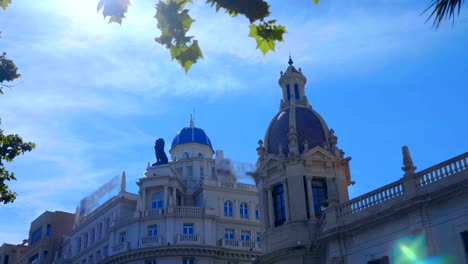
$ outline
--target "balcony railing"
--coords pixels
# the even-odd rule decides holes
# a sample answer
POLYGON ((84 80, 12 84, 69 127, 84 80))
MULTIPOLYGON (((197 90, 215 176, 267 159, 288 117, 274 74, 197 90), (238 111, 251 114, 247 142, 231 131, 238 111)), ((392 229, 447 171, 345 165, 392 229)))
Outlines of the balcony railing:
POLYGON ((113 252, 116 252, 124 250, 128 250, 129 248, 129 242, 124 242, 113 246, 112 248, 113 252))
POLYGON ((254 250, 259 251, 261 250, 260 245, 258 242, 254 241, 239 240, 227 239, 221 239, 220 242, 220 244, 222 247, 239 249, 248 250, 254 250))
POLYGON ((200 244, 201 242, 201 238, 199 234, 177 234, 176 237, 176 243, 179 244, 200 244))
POLYGON ((164 213, 164 209, 162 208, 156 208, 154 209, 147 210, 144 212, 144 216, 152 216, 163 215, 164 213))
POLYGON ((230 189, 250 191, 256 192, 257 190, 256 186, 254 185, 247 184, 235 182, 231 182, 219 180, 207 180, 205 179, 197 188, 203 185, 220 187, 230 189))
POLYGON ((350 217, 359 216, 365 216, 375 212, 377 210, 381 210, 387 208, 404 199, 413 198, 411 197, 424 194, 449 186, 454 186, 460 182, 468 179, 468 152, 458 156, 419 172, 412 176, 404 178, 373 191, 343 203, 337 207, 337 216, 343 220, 350 220, 350 217))
POLYGON ((163 237, 161 236, 146 236, 141 239, 141 244, 143 247, 150 246, 158 246, 163 245, 163 237))
POLYGON ((192 207, 186 206, 182 206, 180 207, 174 207, 174 212, 176 215, 191 216, 201 216, 205 214, 205 208, 199 207, 192 207))

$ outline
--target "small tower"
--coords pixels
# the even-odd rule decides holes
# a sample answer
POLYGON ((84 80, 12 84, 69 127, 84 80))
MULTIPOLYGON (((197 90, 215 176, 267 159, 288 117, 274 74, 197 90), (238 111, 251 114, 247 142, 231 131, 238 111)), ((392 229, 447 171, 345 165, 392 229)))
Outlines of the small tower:
POLYGON ((262 239, 263 255, 256 263, 328 263, 318 250, 311 250, 316 246, 315 239, 322 230, 333 227, 336 222, 335 207, 337 203, 347 201, 349 197, 347 188, 351 183, 348 163, 350 158, 343 158, 344 152, 337 147, 338 139, 333 130, 329 129, 322 117, 312 109, 305 94, 305 85, 307 81, 301 70, 296 69, 290 56, 286 72, 281 72, 279 83, 282 90, 282 98, 279 111, 273 118, 266 132, 264 141, 259 141, 259 145, 256 150, 258 155, 257 170, 254 176, 259 194, 261 220, 266 228, 262 239), (294 250, 294 254, 289 253, 294 250))

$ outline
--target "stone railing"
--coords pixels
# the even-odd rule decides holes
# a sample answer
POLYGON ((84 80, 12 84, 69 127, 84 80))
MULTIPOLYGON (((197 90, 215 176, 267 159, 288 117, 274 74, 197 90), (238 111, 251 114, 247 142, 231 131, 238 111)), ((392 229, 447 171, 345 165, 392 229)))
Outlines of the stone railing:
POLYGON ((156 209, 152 209, 144 211, 143 216, 152 216, 163 215, 164 213, 164 209, 162 208, 154 208, 156 209))
POLYGON ((362 217, 383 209, 387 208, 404 199, 410 199, 416 196, 429 193, 435 190, 454 185, 460 182, 468 179, 468 152, 436 165, 416 173, 412 176, 405 177, 397 181, 382 187, 378 189, 338 205, 336 213, 338 218, 346 222, 356 216, 362 217))
POLYGON ((229 239, 221 239, 220 242, 221 247, 232 248, 242 249, 247 250, 254 250, 258 251, 261 250, 260 245, 258 242, 254 241, 237 240, 229 239))
POLYGON ((180 206, 178 207, 174 207, 174 214, 178 215, 187 216, 201 216, 205 214, 205 208, 199 207, 184 206, 180 206))
POLYGON ((355 198, 346 202, 342 203, 338 208, 337 216, 343 216, 356 213, 379 204, 383 203, 387 201, 403 195, 403 184, 401 180, 382 187, 376 190, 355 198))
POLYGON ((129 242, 124 242, 113 246, 112 249, 113 252, 116 252, 129 249, 129 242))
POLYGON ((146 236, 141 239, 141 244, 143 247, 150 246, 156 246, 163 245, 163 237, 161 236, 146 236))
POLYGON ((250 191, 256 192, 257 190, 256 186, 254 185, 236 182, 232 182, 217 180, 205 180, 196 188, 198 188, 203 185, 210 186, 222 187, 223 188, 239 190, 250 191))
POLYGON ((199 234, 177 234, 176 237, 176 243, 179 244, 200 244, 201 242, 201 238, 199 234))
POLYGON ((417 184, 420 188, 440 181, 455 174, 466 171, 468 170, 468 152, 458 156, 444 162, 436 165, 424 170, 417 173, 417 184))

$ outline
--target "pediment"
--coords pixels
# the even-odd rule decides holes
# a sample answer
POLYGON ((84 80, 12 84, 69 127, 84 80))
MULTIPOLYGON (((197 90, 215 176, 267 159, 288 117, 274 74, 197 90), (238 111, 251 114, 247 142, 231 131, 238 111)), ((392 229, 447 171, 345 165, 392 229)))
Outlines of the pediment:
POLYGON ((317 146, 313 148, 302 154, 303 158, 307 160, 327 161, 335 161, 338 159, 334 156, 328 151, 319 146, 317 146))

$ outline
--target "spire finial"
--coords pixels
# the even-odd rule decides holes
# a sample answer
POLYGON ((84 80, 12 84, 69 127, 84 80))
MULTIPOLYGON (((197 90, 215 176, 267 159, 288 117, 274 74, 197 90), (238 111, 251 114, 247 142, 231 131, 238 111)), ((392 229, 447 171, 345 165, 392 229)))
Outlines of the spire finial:
POLYGON ((126 175, 125 171, 122 172, 121 181, 121 188, 120 192, 124 193, 125 191, 126 193, 126 175))
POLYGON ((292 66, 293 62, 293 59, 292 61, 291 56, 289 52, 289 59, 288 64, 292 66))
POLYGON ((416 168, 413 163, 409 150, 410 149, 406 146, 404 146, 402 147, 403 157, 403 165, 402 169, 405 173, 405 177, 407 175, 411 175, 415 173, 416 168))
POLYGON ((193 128, 194 126, 193 112, 190 116, 190 128, 193 128))

